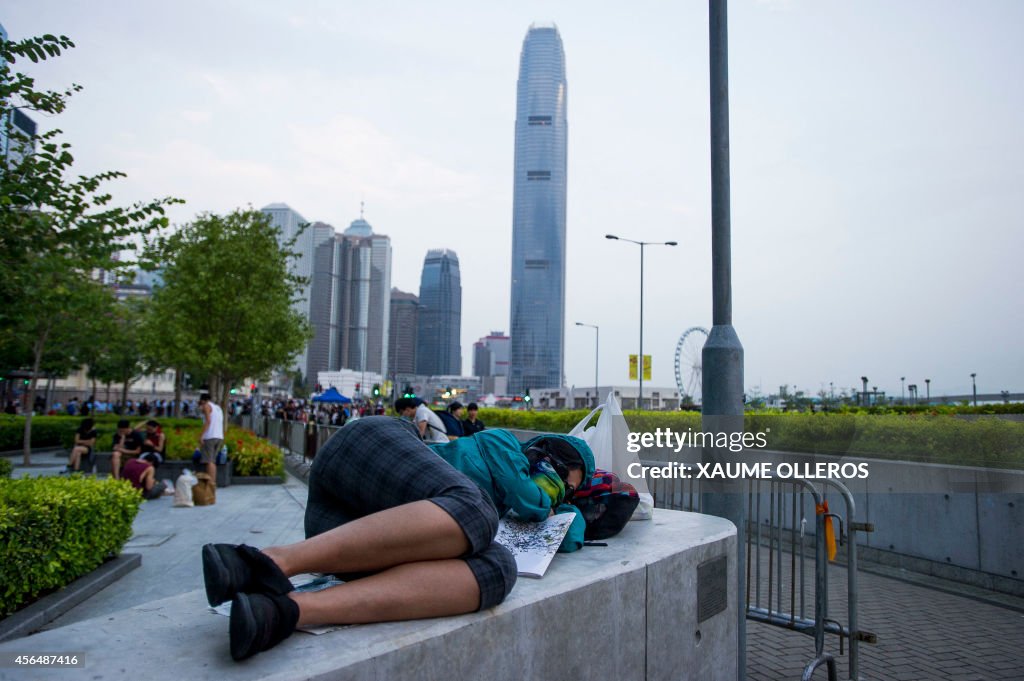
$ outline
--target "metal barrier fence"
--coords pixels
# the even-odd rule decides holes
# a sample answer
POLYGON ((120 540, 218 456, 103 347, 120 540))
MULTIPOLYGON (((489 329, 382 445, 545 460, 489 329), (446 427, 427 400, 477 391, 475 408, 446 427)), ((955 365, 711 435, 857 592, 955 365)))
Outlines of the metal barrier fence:
MULTIPOLYGON (((856 512, 852 494, 840 481, 818 480, 814 483, 799 479, 752 479, 747 481, 748 525, 746 547, 747 619, 785 628, 812 636, 815 642, 814 657, 805 668, 802 679, 810 679, 817 668, 825 664, 830 681, 837 679, 835 660, 824 648, 825 633, 839 636, 839 655, 844 654, 844 643, 849 640, 849 679, 859 680, 859 642, 876 643, 876 635, 860 629, 857 610, 859 592, 857 562, 857 531, 874 531, 872 526, 854 520, 856 512), (829 615, 828 566, 825 527, 826 518, 832 518, 837 526, 835 535, 838 544, 847 548, 847 626, 829 615), (845 503, 845 516, 825 510, 829 489, 839 495, 845 503), (811 575, 807 565, 808 551, 813 557, 813 614, 808 617, 808 594, 811 575), (808 516, 814 517, 814 536, 807 537, 808 516), (824 493, 815 485, 823 485, 824 493)), ((657 508, 701 512, 701 491, 698 479, 652 478, 647 480, 657 508)), ((657 466, 663 462, 642 461, 643 465, 657 466)))

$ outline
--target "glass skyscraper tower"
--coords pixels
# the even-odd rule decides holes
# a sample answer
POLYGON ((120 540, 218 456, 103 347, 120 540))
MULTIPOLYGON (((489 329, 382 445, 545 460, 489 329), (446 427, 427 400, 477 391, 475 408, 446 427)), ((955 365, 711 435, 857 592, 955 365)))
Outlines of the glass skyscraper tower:
POLYGON ((557 28, 531 25, 524 40, 520 61, 515 129, 515 141, 509 381, 509 391, 515 395, 532 388, 561 387, 564 375, 565 250, 566 237, 567 91, 563 45, 557 28))
POLYGON ((426 256, 422 272, 419 299, 420 306, 418 321, 416 363, 416 373, 427 375, 459 375, 461 371, 461 281, 458 256, 454 251, 447 249, 431 249, 426 256))

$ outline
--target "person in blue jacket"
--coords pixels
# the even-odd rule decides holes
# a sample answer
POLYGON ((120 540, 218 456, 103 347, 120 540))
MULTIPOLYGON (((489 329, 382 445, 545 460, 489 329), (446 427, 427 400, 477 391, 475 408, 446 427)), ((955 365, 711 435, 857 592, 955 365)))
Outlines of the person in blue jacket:
POLYGON ((230 652, 239 661, 279 644, 299 626, 377 622, 463 614, 501 604, 516 582, 516 564, 509 550, 494 541, 499 517, 511 510, 526 520, 539 521, 554 513, 571 512, 577 515, 560 550, 571 551, 582 547, 584 520, 568 502, 576 489, 589 482, 595 470, 592 452, 581 439, 564 436, 541 436, 521 445, 508 431, 492 430, 430 448, 422 442, 412 422, 378 415, 351 422, 332 436, 316 455, 310 471, 304 542, 260 550, 247 545, 208 544, 201 549, 207 598, 212 606, 231 599, 230 652), (288 577, 305 573, 335 573, 346 583, 318 592, 295 593, 288 577))
POLYGON ((493 429, 480 432, 472 438, 463 438, 444 444, 433 444, 429 447, 454 467, 469 477, 486 492, 501 518, 510 510, 525 521, 540 522, 553 513, 572 513, 576 516, 559 550, 563 552, 575 551, 583 546, 585 522, 579 510, 569 503, 579 483, 574 485, 566 482, 570 470, 579 470, 583 481, 590 481, 595 471, 594 457, 588 445, 579 438, 554 434, 535 437, 522 445, 508 430, 493 429))

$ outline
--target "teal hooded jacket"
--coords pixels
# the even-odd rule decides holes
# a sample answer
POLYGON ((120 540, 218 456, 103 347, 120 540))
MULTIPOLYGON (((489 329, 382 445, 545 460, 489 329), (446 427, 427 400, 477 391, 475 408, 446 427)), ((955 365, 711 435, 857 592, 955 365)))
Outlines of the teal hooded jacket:
MULTIPOLYGON (((579 438, 562 435, 543 435, 522 444, 510 432, 500 429, 487 429, 472 436, 429 446, 442 458, 472 479, 492 500, 500 516, 504 516, 509 510, 514 510, 519 517, 527 521, 538 522, 547 518, 551 510, 551 498, 532 481, 530 475, 530 464, 524 452, 541 437, 551 437, 564 440, 578 452, 585 466, 583 474, 583 486, 589 485, 595 471, 594 457, 588 445, 579 438)), ((579 510, 571 504, 562 504, 553 510, 557 513, 574 513, 575 517, 559 550, 563 552, 571 552, 583 547, 585 522, 579 510)))

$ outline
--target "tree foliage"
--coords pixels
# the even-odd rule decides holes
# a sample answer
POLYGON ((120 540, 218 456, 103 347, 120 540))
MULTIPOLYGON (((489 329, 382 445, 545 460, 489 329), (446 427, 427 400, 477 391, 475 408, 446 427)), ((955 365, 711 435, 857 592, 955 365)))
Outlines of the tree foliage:
POLYGON ((305 279, 289 274, 290 243, 280 244, 280 231, 270 223, 269 217, 253 209, 235 211, 227 215, 203 214, 174 234, 153 242, 149 255, 153 262, 162 264, 164 285, 154 291, 151 321, 159 331, 157 353, 169 366, 184 368, 194 376, 204 376, 223 401, 232 383, 251 377, 260 377, 291 362, 311 335, 308 320, 293 308, 305 279))
POLYGON ((73 327, 88 313, 89 296, 97 291, 93 276, 96 270, 115 273, 130 263, 119 261, 115 255, 133 247, 131 239, 167 225, 163 207, 179 200, 168 198, 113 207, 111 194, 102 189, 107 181, 125 176, 116 170, 91 176, 73 176, 71 144, 61 141, 60 129, 29 134, 14 125, 16 112, 31 112, 51 116, 63 112, 71 95, 82 88, 75 84, 63 91, 37 90, 34 78, 15 69, 20 60, 40 61, 55 57, 74 45, 68 37, 47 35, 18 41, 0 41, 0 123, 7 146, 0 158, 0 359, 6 364, 0 370, 27 368, 33 372, 26 400, 25 455, 27 464, 31 429, 31 407, 39 372, 48 366, 58 373, 73 365, 81 350, 73 327))

